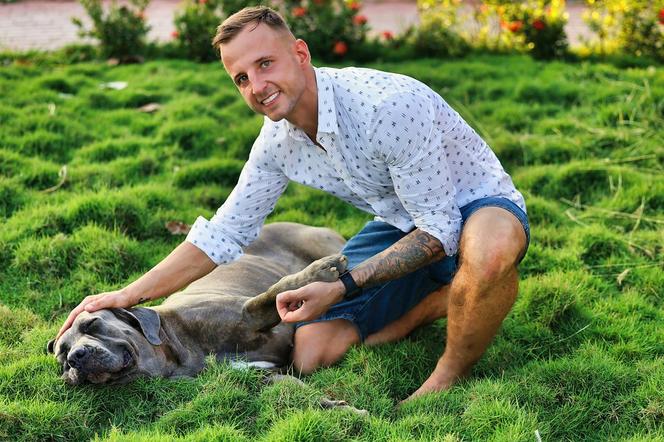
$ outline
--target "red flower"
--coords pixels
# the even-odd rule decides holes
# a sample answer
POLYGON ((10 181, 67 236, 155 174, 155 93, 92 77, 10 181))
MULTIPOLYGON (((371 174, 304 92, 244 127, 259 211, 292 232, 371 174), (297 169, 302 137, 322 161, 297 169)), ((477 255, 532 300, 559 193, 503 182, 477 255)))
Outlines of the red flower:
POLYGON ((177 39, 179 36, 180 35, 178 31, 176 30, 171 33, 172 38, 177 39))
POLYGON ((324 0, 313 0, 315 4, 320 5, 324 4, 324 0))
POLYGON ((658 15, 659 23, 664 25, 664 9, 661 9, 658 15))
POLYGON ((361 5, 359 2, 355 1, 351 1, 348 5, 349 9, 353 10, 355 11, 360 9, 361 5))
POLYGON ((207 3, 209 1, 207 0, 198 0, 198 3, 203 5, 207 3))
POLYGON ((381 34, 385 40, 392 40, 394 37, 394 35, 391 31, 387 30, 385 32, 384 30, 381 34))
POLYGON ((535 19, 532 24, 533 28, 539 31, 543 30, 546 27, 545 22, 539 19, 535 19))
POLYGON ((524 24, 520 21, 515 21, 508 24, 508 28, 511 32, 515 33, 522 29, 523 25, 524 24))
POLYGON ((357 25, 363 25, 367 23, 367 17, 363 15, 355 15, 357 16, 353 17, 353 22, 357 25))
POLYGON ((334 45, 333 49, 333 53, 337 55, 342 56, 346 54, 348 50, 348 47, 346 43, 342 41, 337 41, 334 45))
POLYGON ((303 7, 294 7, 292 11, 293 16, 298 17, 302 17, 307 14, 307 9, 303 7))

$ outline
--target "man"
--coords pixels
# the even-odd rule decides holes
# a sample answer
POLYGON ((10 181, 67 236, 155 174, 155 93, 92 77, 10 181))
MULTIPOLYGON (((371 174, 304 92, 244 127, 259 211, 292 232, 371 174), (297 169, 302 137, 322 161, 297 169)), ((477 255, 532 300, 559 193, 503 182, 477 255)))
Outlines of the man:
POLYGON ((448 316, 447 346, 433 373, 412 396, 445 389, 467 373, 484 352, 517 297, 517 265, 527 249, 529 230, 523 199, 487 145, 441 97, 420 82, 404 76, 364 69, 314 69, 306 43, 294 37, 280 16, 264 6, 242 10, 221 23, 213 44, 220 49, 222 63, 250 108, 267 117, 235 189, 210 221, 199 216, 186 240, 152 270, 122 290, 87 297, 71 313, 57 336, 69 327, 78 313, 112 307, 125 307, 170 294, 211 271, 217 265, 230 262, 240 256, 242 248, 256 238, 264 221, 290 179, 329 192, 378 217, 348 242, 343 251, 348 256, 350 272, 334 283, 317 282, 277 296, 277 309, 283 321, 297 322, 292 360, 296 369, 305 374, 338 361, 352 345, 363 342, 369 345, 398 340, 420 325, 448 316))

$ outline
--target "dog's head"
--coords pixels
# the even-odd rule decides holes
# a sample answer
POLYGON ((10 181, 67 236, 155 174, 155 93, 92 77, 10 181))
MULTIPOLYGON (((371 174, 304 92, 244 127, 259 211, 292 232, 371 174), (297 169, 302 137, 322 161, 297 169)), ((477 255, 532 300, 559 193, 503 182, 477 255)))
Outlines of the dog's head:
POLYGON ((48 352, 53 353, 63 368, 63 378, 68 384, 77 385, 88 382, 96 384, 107 383, 122 383, 127 382, 145 373, 147 368, 141 364, 141 357, 153 352, 153 347, 162 344, 159 337, 160 323, 159 315, 154 310, 146 308, 120 309, 102 309, 91 313, 85 312, 80 313, 73 324, 57 341, 50 341, 47 346, 48 352))

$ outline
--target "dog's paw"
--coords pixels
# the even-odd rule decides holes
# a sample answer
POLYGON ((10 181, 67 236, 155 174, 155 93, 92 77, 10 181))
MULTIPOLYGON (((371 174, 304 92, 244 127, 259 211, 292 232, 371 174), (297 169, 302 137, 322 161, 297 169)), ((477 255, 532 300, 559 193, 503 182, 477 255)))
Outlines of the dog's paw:
POLYGON ((348 261, 347 257, 341 254, 327 256, 316 261, 315 261, 302 271, 304 278, 311 282, 317 281, 332 282, 337 280, 342 273, 346 271, 348 261))

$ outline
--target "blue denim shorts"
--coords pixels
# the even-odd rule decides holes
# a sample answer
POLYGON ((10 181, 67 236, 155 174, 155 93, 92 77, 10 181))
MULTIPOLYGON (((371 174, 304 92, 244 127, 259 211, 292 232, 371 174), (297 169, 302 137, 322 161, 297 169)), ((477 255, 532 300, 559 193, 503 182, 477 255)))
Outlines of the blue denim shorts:
MULTIPOLYGON (((296 323, 296 328, 307 324, 338 319, 346 319, 355 325, 362 342, 369 335, 378 331, 405 314, 433 291, 451 282, 456 272, 458 263, 458 254, 449 256, 396 280, 366 289, 358 296, 331 306, 327 312, 315 320, 296 323)), ((348 268, 351 269, 389 247, 408 234, 395 227, 381 221, 371 221, 366 224, 362 230, 348 241, 341 252, 348 257, 348 268)), ((484 207, 499 207, 509 211, 519 220, 523 227, 527 238, 526 248, 521 258, 522 259, 530 241, 530 229, 526 213, 513 202, 504 198, 490 197, 476 200, 460 208, 463 223, 477 210, 484 207)))

